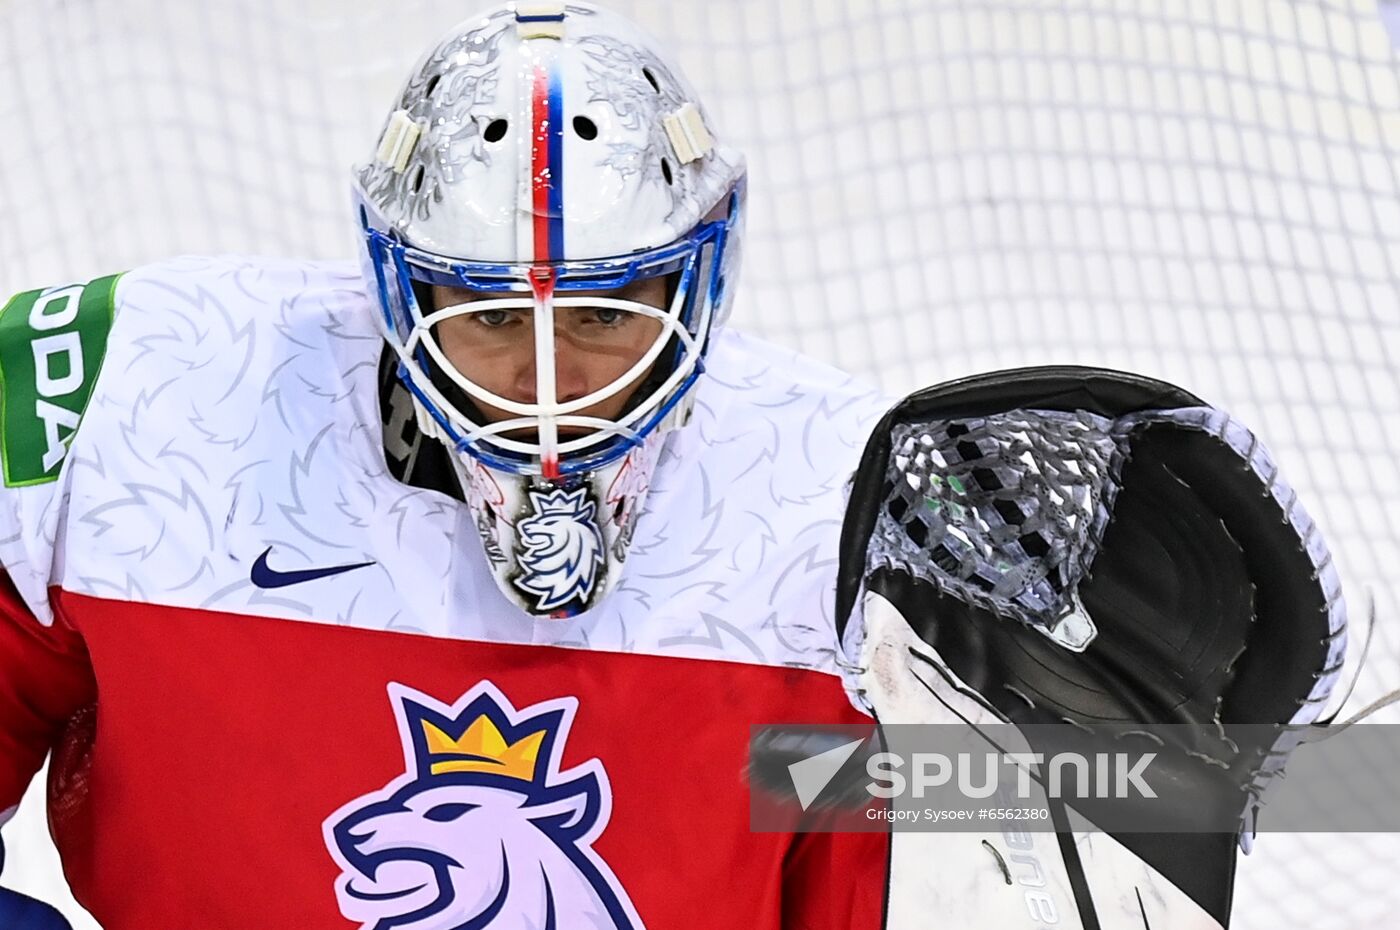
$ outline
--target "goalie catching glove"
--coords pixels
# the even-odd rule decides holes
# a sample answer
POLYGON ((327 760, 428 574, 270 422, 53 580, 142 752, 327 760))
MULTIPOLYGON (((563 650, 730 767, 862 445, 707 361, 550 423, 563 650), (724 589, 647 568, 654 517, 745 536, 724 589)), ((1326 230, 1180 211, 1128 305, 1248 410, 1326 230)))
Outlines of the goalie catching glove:
MULTIPOLYGON (((1076 912, 1082 927, 1227 925, 1237 839, 1249 837, 1258 799, 1328 699, 1343 658, 1345 614, 1336 573, 1320 534, 1256 438, 1241 424, 1181 389, 1142 377, 1089 368, 1041 368, 976 376, 917 392, 897 405, 879 424, 863 455, 842 533, 837 618, 848 653, 861 655, 865 696, 881 722, 1202 724, 1170 731, 1217 735, 1157 748, 1170 777, 1164 799, 1185 812, 1234 810, 1240 818, 1236 833, 1125 833, 1054 837, 1045 895, 1061 887, 1060 917, 1076 912)), ((1011 885, 1001 833, 989 833, 982 852, 971 834, 896 836, 898 842, 928 846, 918 855, 941 914, 966 909, 965 926, 1026 927, 1027 902, 1008 903, 1004 923, 993 892, 968 894, 980 881, 1011 885)), ((901 880, 897 844, 891 903, 894 926, 901 880)), ((1077 810, 1093 821, 1092 803, 1077 810)))

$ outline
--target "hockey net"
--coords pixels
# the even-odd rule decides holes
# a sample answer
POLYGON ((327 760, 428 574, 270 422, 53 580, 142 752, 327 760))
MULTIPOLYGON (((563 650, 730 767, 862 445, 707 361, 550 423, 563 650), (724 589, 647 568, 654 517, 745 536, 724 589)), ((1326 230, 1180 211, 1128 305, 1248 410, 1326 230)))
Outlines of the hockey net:
MULTIPOLYGON (((1357 620, 1375 603, 1376 637, 1350 706, 1359 707, 1396 684, 1400 669, 1400 291, 1400 61, 1385 24, 1400 34, 1400 10, 1383 0, 861 0, 614 0, 676 50, 725 134, 750 154, 752 195, 746 267, 735 323, 876 379, 893 392, 992 368, 1054 362, 1108 365, 1171 380, 1230 410, 1262 435, 1332 542, 1357 620)), ((346 165, 366 155, 399 81, 427 42, 475 6, 436 1, 278 3, 273 0, 59 0, 44 4, 0 3, 0 206, 0 292, 87 278, 170 254, 216 250, 335 258, 351 255, 346 165)), ((1265 835, 1241 868, 1234 926, 1380 927, 1400 901, 1400 842, 1392 836, 1265 835)), ((53 897, 56 872, 43 856, 12 853, 8 878, 53 897)))

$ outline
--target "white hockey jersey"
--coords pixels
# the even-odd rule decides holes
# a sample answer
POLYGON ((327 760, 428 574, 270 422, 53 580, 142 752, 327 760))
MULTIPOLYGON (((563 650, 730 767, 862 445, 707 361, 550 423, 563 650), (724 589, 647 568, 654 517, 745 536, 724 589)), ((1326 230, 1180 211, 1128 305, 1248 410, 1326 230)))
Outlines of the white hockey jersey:
POLYGON ((57 746, 50 787, 54 833, 76 896, 108 930, 159 927, 788 927, 877 927, 884 894, 885 836, 752 833, 743 770, 751 724, 857 722, 852 663, 836 641, 831 608, 844 487, 883 400, 850 378, 781 349, 729 332, 716 337, 690 425, 667 439, 621 581, 599 607, 569 620, 532 619, 498 593, 465 504, 446 494, 401 483, 386 466, 378 380, 382 343, 358 275, 350 265, 185 257, 82 286, 18 295, 0 314, 4 479, 0 495, 0 560, 10 580, 0 591, 0 812, 14 805, 50 746, 57 746))

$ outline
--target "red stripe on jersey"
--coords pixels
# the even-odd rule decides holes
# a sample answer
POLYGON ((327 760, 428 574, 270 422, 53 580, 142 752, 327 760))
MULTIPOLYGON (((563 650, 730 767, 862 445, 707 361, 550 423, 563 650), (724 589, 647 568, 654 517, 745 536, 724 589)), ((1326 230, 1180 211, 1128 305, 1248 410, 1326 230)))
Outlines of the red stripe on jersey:
POLYGON ((593 847, 623 887, 648 930, 704 926, 784 930, 872 930, 879 926, 886 878, 887 836, 877 833, 752 833, 744 772, 751 723, 863 723, 832 674, 783 667, 570 648, 449 640, 420 635, 102 600, 60 592, 55 595, 88 646, 101 700, 85 805, 54 832, 74 892, 107 930, 200 926, 344 930, 353 925, 340 914, 334 886, 340 871, 322 834, 325 821, 409 771, 388 686, 393 681, 447 705, 488 680, 518 709, 571 696, 579 702, 560 757, 560 770, 599 760, 611 791, 611 815, 593 847))

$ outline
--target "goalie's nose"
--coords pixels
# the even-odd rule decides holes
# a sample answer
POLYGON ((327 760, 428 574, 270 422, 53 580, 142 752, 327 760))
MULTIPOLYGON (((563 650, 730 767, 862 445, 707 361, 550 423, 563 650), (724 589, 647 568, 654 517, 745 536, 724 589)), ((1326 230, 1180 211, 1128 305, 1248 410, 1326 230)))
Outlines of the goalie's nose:
MULTIPOLYGON (((560 404, 576 400, 606 386, 607 381, 589 378, 592 362, 584 350, 556 337, 554 355, 554 400, 560 404)), ((532 351, 516 361, 511 399, 517 402, 535 404, 540 402, 539 375, 536 354, 532 351)))

